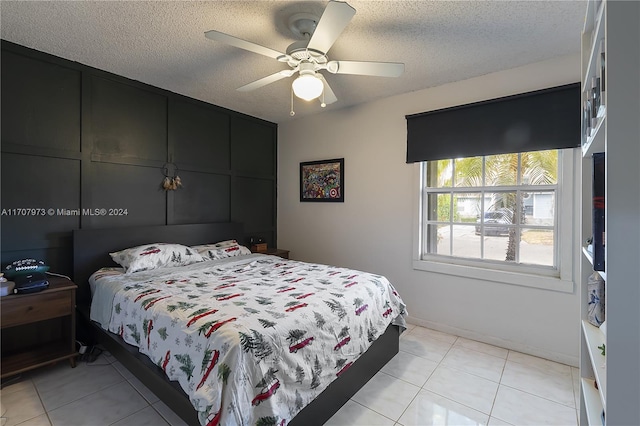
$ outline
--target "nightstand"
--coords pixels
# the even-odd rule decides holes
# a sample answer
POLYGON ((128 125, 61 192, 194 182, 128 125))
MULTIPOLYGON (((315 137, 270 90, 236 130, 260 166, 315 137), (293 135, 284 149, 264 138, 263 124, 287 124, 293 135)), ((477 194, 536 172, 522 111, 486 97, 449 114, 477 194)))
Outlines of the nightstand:
POLYGON ((75 338, 75 298, 77 286, 71 281, 61 277, 48 277, 50 286, 44 291, 26 294, 11 294, 0 298, 1 357, 2 378, 10 376, 49 364, 68 359, 72 367, 75 367, 77 353, 75 338))
POLYGON ((284 259, 289 259, 289 250, 286 250, 274 248, 269 248, 265 251, 254 251, 254 253, 258 253, 262 254, 278 256, 284 259))

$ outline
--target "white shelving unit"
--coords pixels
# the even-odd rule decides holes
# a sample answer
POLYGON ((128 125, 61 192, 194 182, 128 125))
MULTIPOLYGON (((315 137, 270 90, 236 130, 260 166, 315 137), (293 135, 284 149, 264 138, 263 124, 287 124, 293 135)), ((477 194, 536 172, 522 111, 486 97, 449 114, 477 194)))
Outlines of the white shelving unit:
POLYGON ((577 254, 580 263, 581 343, 580 379, 581 387, 580 425, 640 425, 640 124, 640 1, 588 0, 582 39, 582 76, 583 104, 591 87, 592 77, 600 75, 601 47, 604 46, 606 62, 602 100, 604 107, 599 110, 591 131, 582 135, 582 185, 580 250, 577 254), (592 234, 592 193, 593 153, 605 152, 605 227, 606 231, 605 262, 606 272, 599 272, 605 281, 606 335, 587 321, 587 279, 593 272, 593 256, 584 243, 592 234), (599 346, 606 345, 606 356, 602 355, 599 346))
POLYGON ((606 338, 599 328, 594 326, 587 321, 583 320, 582 325, 583 336, 588 349, 589 358, 595 378, 595 384, 597 384, 597 390, 592 380, 590 386, 595 392, 593 396, 597 396, 597 400, 589 402, 589 405, 600 408, 600 413, 605 406, 606 402, 605 396, 606 394, 606 360, 605 356, 601 354, 601 350, 597 347, 604 345, 606 338))

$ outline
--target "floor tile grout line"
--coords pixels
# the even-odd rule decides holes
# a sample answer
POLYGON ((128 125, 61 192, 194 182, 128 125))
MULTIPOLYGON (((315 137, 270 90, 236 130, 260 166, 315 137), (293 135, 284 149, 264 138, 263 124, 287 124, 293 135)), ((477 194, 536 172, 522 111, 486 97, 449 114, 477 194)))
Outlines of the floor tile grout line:
POLYGON ((356 401, 352 399, 349 400, 365 408, 366 409, 371 411, 395 423, 397 423, 400 418, 402 416, 401 414, 398 418, 398 420, 395 420, 381 413, 380 413, 374 409, 356 401))
POLYGON ((151 404, 152 407, 168 425, 173 426, 173 425, 169 418, 166 416, 154 406, 157 403, 161 403, 171 411, 173 412, 170 407, 160 400, 160 401, 157 402, 153 404, 151 404))
MULTIPOLYGON (((118 374, 122 377, 122 380, 111 384, 103 388, 95 390, 92 392, 84 394, 82 396, 50 410, 46 408, 43 401, 41 400, 46 413, 48 417, 50 412, 54 411, 73 403, 78 401, 88 396, 93 395, 98 392, 108 389, 123 382, 126 382, 126 379, 114 368, 118 374)), ((38 395, 41 393, 38 391, 38 395)), ((50 423, 53 424, 50 419, 50 423)), ((37 391, 37 384, 36 389, 37 391)))
POLYGON ((459 349, 464 349, 462 350, 470 351, 487 356, 488 356, 499 359, 506 362, 507 360, 505 356, 505 358, 495 355, 491 354, 475 349, 467 347, 462 345, 458 345, 454 344, 453 346, 455 346, 459 349))
MULTIPOLYGON (((470 409, 488 416, 488 421, 490 418, 490 414, 485 413, 477 409, 459 401, 450 398, 435 391, 428 389, 423 388, 428 382, 431 377, 434 373, 436 369, 442 365, 445 369, 450 367, 442 363, 449 351, 447 351, 447 354, 445 354, 434 370, 432 372, 427 380, 423 385, 421 389, 425 391, 430 392, 450 401, 454 402, 470 409)), ((456 340, 451 344, 451 348, 449 350, 453 347, 459 338, 459 336, 456 336, 456 340)), ((471 374, 465 371, 455 369, 458 371, 462 371, 466 373, 471 374)), ((475 377, 483 378, 479 376, 475 377)), ((488 381, 489 379, 484 378, 488 381)))
POLYGON ((453 399, 447 396, 441 394, 434 390, 426 389, 423 388, 424 391, 432 393, 438 396, 447 400, 463 406, 477 412, 487 416, 490 417, 490 414, 484 412, 476 408, 470 406, 462 402, 453 399))
MULTIPOLYGON (((573 380, 571 375, 567 376, 563 374, 546 373, 546 372, 539 370, 534 367, 533 368, 534 372, 527 372, 527 375, 530 376, 535 374, 538 375, 545 377, 549 377, 554 378, 561 377, 565 379, 573 380)), ((521 366, 527 366, 527 364, 518 363, 514 363, 521 366)), ((508 360, 507 363, 509 362, 508 360)))
MULTIPOLYGON (((488 422, 493 418, 509 423, 493 415, 498 392, 502 386, 554 403, 558 405, 572 409, 577 413, 578 407, 565 404, 528 391, 523 390, 516 387, 507 385, 502 382, 504 378, 504 374, 507 367, 507 362, 511 361, 519 365, 533 366, 535 374, 540 373, 547 376, 565 376, 565 373, 549 374, 538 369, 540 366, 536 364, 530 364, 509 358, 510 352, 518 352, 509 350, 505 359, 499 356, 463 346, 460 342, 461 336, 455 336, 454 340, 450 342, 430 336, 426 336, 439 342, 448 344, 448 348, 442 357, 437 361, 422 356, 411 352, 399 350, 399 351, 421 359, 429 361, 435 364, 435 368, 430 372, 422 385, 416 385, 394 375, 386 372, 380 372, 403 382, 419 388, 418 392, 412 397, 396 421, 385 415, 352 399, 350 400, 357 404, 397 424, 409 407, 415 401, 421 390, 433 393, 445 399, 470 409, 488 416, 488 422), (451 368, 495 383, 495 381, 455 367, 445 363, 445 359, 451 352, 455 348, 462 348, 473 352, 498 358, 504 361, 498 382, 498 389, 495 394, 491 405, 491 409, 488 415, 477 409, 469 406, 449 397, 442 395, 438 393, 424 388, 432 377, 436 369, 441 366, 445 368, 451 368)), ((111 365, 118 373, 144 400, 145 406, 123 418, 115 421, 115 423, 134 415, 150 406, 163 420, 170 424, 170 420, 166 417, 149 401, 142 394, 112 363, 100 364, 100 366, 111 365)), ((53 425, 49 416, 49 411, 44 406, 38 387, 33 379, 29 377, 28 379, 36 390, 38 397, 50 424, 53 425)), ((575 375, 572 368, 570 372, 573 403, 575 406, 576 393, 579 392, 579 382, 577 390, 573 379, 575 375)), ((97 391, 86 394, 69 403, 76 401, 94 393, 115 386, 123 381, 119 381, 97 391)), ((561 365, 567 365, 554 361, 541 358, 542 360, 561 365)), ((415 326, 408 334, 413 331, 419 330, 419 326, 415 326)), ((63 406, 55 408, 53 411, 68 404, 64 404, 63 406)), ((26 419, 26 423, 32 419, 26 419)))
POLYGON ((493 418, 497 419, 509 425, 513 425, 513 423, 507 421, 499 417, 495 416, 490 416, 490 419, 493 418))
POLYGON ((433 335, 429 336, 430 337, 435 339, 446 343, 452 344, 456 341, 459 336, 439 331, 439 330, 432 329, 425 327, 420 326, 416 326, 411 330, 405 333, 407 334, 411 334, 415 331, 419 329, 429 330, 434 332, 435 335, 442 334, 453 337, 455 337, 455 338, 452 343, 444 340, 444 339, 433 336, 433 335))
MULTIPOLYGON (((133 388, 136 393, 138 393, 143 400, 145 402, 146 406, 124 418, 116 421, 115 423, 133 415, 147 408, 151 407, 167 424, 171 426, 171 422, 159 411, 154 407, 154 403, 151 403, 134 385, 130 382, 128 378, 125 378, 125 381, 133 388)), ((116 367, 112 367, 118 371, 116 367)), ((159 400, 155 402, 161 402, 159 400)), ((134 374, 132 377, 135 378, 134 374)))
POLYGON ((448 368, 461 372, 472 375, 479 378, 498 384, 500 384, 500 381, 497 381, 480 375, 463 369, 459 367, 452 365, 446 364, 442 364, 442 367, 447 368, 448 368))
MULTIPOLYGON (((394 422, 394 423, 398 423, 400 418, 402 417, 408 408, 423 388, 414 384, 385 372, 380 371, 378 372, 389 376, 408 384, 419 388, 417 392, 406 407, 399 416, 397 420, 394 420, 388 417, 372 408, 358 402, 352 399, 351 400, 368 409, 394 422)), ((431 376, 432 372, 429 377, 431 376)))
POLYGON ((491 419, 497 398, 497 396, 500 390, 500 386, 502 386, 502 380, 506 366, 508 357, 508 353, 507 352, 507 357, 505 358, 504 362, 498 383, 498 387, 494 396, 491 407, 489 415, 489 420, 491 419))
MULTIPOLYGON (((456 337, 455 341, 450 345, 454 345, 462 338, 471 341, 480 343, 489 346, 505 350, 507 351, 507 355, 503 359, 506 361, 511 361, 523 365, 531 365, 517 360, 511 359, 510 360, 508 356, 510 352, 517 353, 534 358, 538 359, 544 362, 547 362, 564 366, 571 368, 578 368, 565 363, 560 362, 540 357, 535 355, 531 355, 523 352, 506 348, 492 344, 483 342, 479 340, 472 339, 443 332, 438 330, 415 324, 412 324, 414 327, 406 333, 408 334, 420 328, 434 331, 456 337)), ((479 352, 483 353, 500 358, 503 358, 496 355, 490 354, 471 348, 466 348, 479 352)), ((446 342, 444 340, 431 337, 442 342, 446 342)), ((461 343, 459 346, 465 347, 461 343)))
MULTIPOLYGON (((567 378, 565 373, 550 373, 542 370, 530 364, 523 363, 516 361, 507 359, 507 363, 510 361, 515 364, 528 367, 534 370, 533 373, 539 375, 547 377, 554 377, 552 378, 560 377, 567 378)), ((572 383, 572 389, 573 387, 573 373, 570 369, 568 376, 572 383)), ((548 360, 550 362, 555 363, 561 365, 566 365, 557 362, 548 360)), ((531 375, 531 373, 527 371, 527 375, 531 375)))
MULTIPOLYGON (((413 329, 407 332, 408 335, 415 330, 419 328, 430 330, 456 337, 452 343, 432 336, 430 337, 441 342, 449 343, 453 346, 457 345, 464 348, 469 349, 489 355, 497 357, 502 359, 507 359, 508 352, 511 351, 510 349, 473 339, 455 335, 447 333, 441 331, 418 325, 414 325, 413 329), (460 339, 464 339, 470 341, 493 347, 507 351, 507 355, 503 358, 500 356, 495 355, 471 348, 468 348, 461 343, 458 343, 460 339)), ((541 359, 547 361, 553 362, 558 364, 567 365, 555 361, 544 359, 545 358, 536 357, 541 359)), ((534 357, 536 356, 530 355, 534 357)))
POLYGON ((128 415, 109 424, 109 426, 113 426, 113 425, 134 415, 148 408, 149 406, 148 404, 147 406, 140 409, 128 415))
MULTIPOLYGON (((447 351, 439 361, 435 361, 418 354, 413 353, 405 350, 404 352, 414 356, 434 362, 438 363, 439 366, 444 360, 451 350, 455 347, 458 340, 460 336, 457 336, 456 340, 452 343, 447 351)), ((458 345, 458 348, 463 348, 463 349, 487 356, 490 356, 502 360, 506 363, 508 358, 504 358, 473 349, 458 345)), ((441 364, 445 367, 448 367, 471 374, 478 377, 495 382, 495 380, 488 378, 466 370, 461 369, 461 368, 445 364, 441 364)))
MULTIPOLYGON (((123 377, 123 380, 91 393, 86 394, 81 397, 62 406, 56 408, 50 411, 58 410, 57 409, 77 401, 85 397, 110 388, 125 382, 134 389, 134 391, 140 395, 146 405, 140 409, 122 418, 116 420, 109 425, 112 425, 138 413, 139 412, 149 407, 151 407, 159 416, 163 418, 167 424, 170 424, 169 420, 164 417, 161 413, 156 410, 152 405, 127 379, 123 377)), ((53 426, 53 423, 49 417, 49 411, 45 410, 50 424, 53 426)), ((122 376, 122 375, 114 366, 113 368, 122 376)), ((110 364, 103 364, 106 365, 112 365, 110 364)))
MULTIPOLYGON (((525 363, 513 360, 509 358, 509 352, 518 352, 508 349, 502 348, 508 350, 506 358, 496 357, 504 360, 499 382, 497 382, 498 388, 494 396, 490 412, 488 416, 489 421, 491 419, 497 396, 500 386, 504 386, 513 389, 526 393, 530 395, 538 397, 548 401, 577 411, 576 407, 572 407, 565 404, 542 397, 534 394, 530 392, 524 391, 502 383, 503 375, 507 365, 507 361, 511 361, 520 365, 531 365, 525 363)), ((451 345, 445 354, 437 364, 436 369, 441 365, 446 368, 452 368, 458 371, 461 371, 496 383, 496 382, 477 375, 464 370, 461 370, 454 367, 443 364, 443 362, 449 352, 456 344, 461 336, 456 336, 456 340, 449 345, 451 345)), ((432 392, 446 399, 457 403, 474 410, 480 412, 481 411, 460 402, 452 399, 433 391, 424 388, 433 374, 432 372, 426 382, 423 384, 422 389, 432 392)), ((545 361, 562 365, 567 365, 561 363, 550 360, 547 360, 543 358, 539 358, 545 361)), ((427 359, 419 355, 408 352, 412 355, 427 359)), ((555 376, 555 375, 542 372, 540 373, 550 376, 555 376)), ((473 350, 476 352, 480 352, 470 348, 465 348, 468 349, 473 350)), ((570 370, 571 377, 573 377, 572 371, 570 370)), ((505 420, 500 419, 497 416, 496 418, 503 421, 505 420)), ((496 355, 486 354, 487 355, 495 356, 496 355)), ((573 383, 572 388, 573 390, 573 383)))
POLYGON ((561 403, 561 402, 550 399, 540 395, 535 394, 531 392, 516 388, 512 386, 504 384, 501 383, 500 385, 511 389, 525 393, 532 396, 537 397, 556 404, 565 407, 576 410, 578 408, 565 404, 561 403))
POLYGON ((394 420, 395 423, 399 423, 399 421, 411 405, 422 390, 422 388, 420 388, 416 394, 413 397, 409 403, 398 417, 398 419, 394 420))
MULTIPOLYGON (((158 402, 162 402, 159 398, 158 401, 153 402, 153 403, 146 398, 127 378, 127 381, 134 389, 143 399, 147 405, 147 406, 152 408, 167 424, 171 425, 170 421, 166 418, 163 416, 161 412, 157 410, 154 404, 158 402)), ((144 383, 140 382, 144 387, 144 383)), ((151 391, 153 395, 155 395, 156 394, 151 391)))
MULTIPOLYGON (((423 390, 427 391, 424 389, 424 385, 426 384, 440 364, 441 360, 440 362, 438 362, 436 366, 431 372, 428 376, 424 383, 420 386, 418 392, 414 396, 398 418, 395 422, 398 423, 399 421, 416 398, 420 393, 423 390)), ((397 378, 397 379, 413 385, 417 386, 400 378, 397 378)), ((453 347, 453 344, 451 344, 451 347, 453 347)), ((394 378, 395 376, 390 375, 394 378)))
MULTIPOLYGON (((425 381, 422 385, 418 385, 414 383, 412 383, 402 378, 398 377, 393 374, 392 373, 380 370, 378 371, 380 372, 388 375, 404 382, 411 385, 416 386, 422 389, 422 387, 431 376, 435 370, 435 367, 434 369, 428 376, 425 380, 425 381)), ((436 361, 430 360, 405 351, 399 351, 425 360, 433 362, 437 364, 436 361)))
MULTIPOLYGON (((146 396, 142 394, 142 392, 136 388, 136 387, 129 379, 126 380, 143 399, 149 406, 151 406, 156 402, 160 401, 159 397, 158 400, 153 403, 152 402, 148 400, 146 396)), ((134 376, 133 378, 137 379, 139 382, 141 384, 155 396, 155 393, 152 391, 138 379, 134 376)))
MULTIPOLYGON (((456 341, 456 345, 457 347, 466 349, 481 353, 485 355, 487 355, 495 357, 506 361, 507 357, 508 356, 503 357, 492 353, 488 353, 487 351, 479 350, 480 349, 471 348, 462 344, 463 343, 458 343, 458 341, 456 341)), ((473 341, 480 343, 484 345, 490 346, 507 351, 508 352, 509 350, 505 348, 478 341, 473 341)))
MULTIPOLYGON (((582 401, 581 390, 581 384, 580 377, 577 378, 577 383, 574 379, 574 370, 572 367, 571 371, 572 379, 572 384, 574 396, 574 404, 576 404, 576 416, 577 424, 581 423, 580 422, 580 405, 582 401)), ((577 373, 579 375, 579 369, 577 373)))
MULTIPOLYGON (((37 415, 28 419, 26 419, 19 424, 21 424, 31 420, 43 414, 45 414, 50 425, 52 424, 51 420, 49 417, 48 412, 45 406, 39 391, 37 388, 36 383, 30 377, 26 377, 31 383, 37 395, 43 410, 44 410, 44 413, 40 414, 37 415)), ((9 421, 9 419, 7 419, 7 424, 9 421)))
MULTIPOLYGON (((137 392, 147 405, 152 407, 152 403, 143 394, 129 379, 125 379, 130 386, 137 392)), ((134 378, 143 386, 148 390, 151 392, 146 385, 134 376, 131 377, 134 378)))
MULTIPOLYGON (((543 361, 568 367, 569 369, 573 366, 570 365, 555 361, 540 357, 513 350, 509 349, 508 350, 510 354, 512 352, 522 354, 530 357, 539 359, 543 361)), ((516 360, 507 358, 507 361, 509 361, 522 365, 526 365, 531 366, 531 364, 529 364, 516 360)), ((542 374, 550 374, 545 372, 541 370, 542 374)), ((571 371, 569 374, 571 375, 571 371)))
MULTIPOLYGON (((451 349, 455 346, 455 342, 457 342, 460 337, 458 335, 456 339, 447 352, 438 363, 436 369, 441 365, 445 368, 450 368, 459 371, 490 381, 499 385, 502 377, 502 373, 499 381, 497 382, 493 380, 468 371, 448 364, 442 364, 451 349)), ((467 348, 464 348, 476 352, 481 353, 482 352, 467 348)), ((483 353, 484 355, 494 356, 492 355, 483 353)), ((504 359, 505 363, 506 366, 506 359, 504 359)), ((503 358, 497 357, 495 357, 501 359, 503 358)), ((503 364, 503 370, 505 368, 503 364)))

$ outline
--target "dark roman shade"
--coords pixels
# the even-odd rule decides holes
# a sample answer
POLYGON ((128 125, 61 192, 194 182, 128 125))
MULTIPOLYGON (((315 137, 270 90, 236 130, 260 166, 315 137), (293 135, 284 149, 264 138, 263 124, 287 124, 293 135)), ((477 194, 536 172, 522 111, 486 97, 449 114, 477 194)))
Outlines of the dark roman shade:
POLYGON ((567 85, 475 103, 406 116, 407 122, 407 163, 453 158, 459 158, 486 155, 579 147, 581 142, 581 101, 580 82, 567 85))

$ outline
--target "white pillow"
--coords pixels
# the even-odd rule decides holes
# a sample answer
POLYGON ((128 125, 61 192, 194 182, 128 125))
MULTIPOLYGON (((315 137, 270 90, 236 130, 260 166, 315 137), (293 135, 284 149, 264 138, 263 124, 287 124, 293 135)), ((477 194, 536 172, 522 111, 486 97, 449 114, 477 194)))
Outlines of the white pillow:
POLYGON ((166 267, 183 266, 199 262, 206 260, 198 252, 191 248, 180 244, 154 243, 130 248, 109 254, 113 260, 125 269, 126 273, 132 273, 166 267))
POLYGON ((246 247, 240 244, 235 240, 228 240, 211 244, 200 245, 191 247, 195 250, 207 260, 216 260, 231 257, 242 255, 251 254, 251 251, 246 247))

